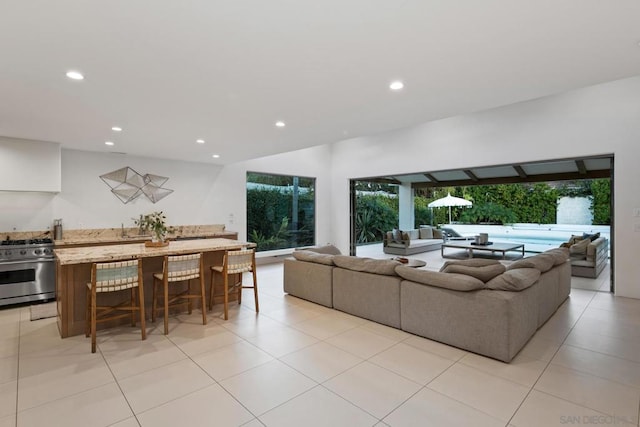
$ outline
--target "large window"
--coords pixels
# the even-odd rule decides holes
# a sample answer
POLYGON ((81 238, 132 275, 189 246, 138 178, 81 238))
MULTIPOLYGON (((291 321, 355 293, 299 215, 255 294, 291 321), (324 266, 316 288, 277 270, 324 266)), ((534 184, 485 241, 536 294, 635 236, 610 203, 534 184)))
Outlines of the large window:
POLYGON ((257 244, 257 251, 264 251, 315 245, 315 178, 247 172, 247 232, 248 240, 257 244))

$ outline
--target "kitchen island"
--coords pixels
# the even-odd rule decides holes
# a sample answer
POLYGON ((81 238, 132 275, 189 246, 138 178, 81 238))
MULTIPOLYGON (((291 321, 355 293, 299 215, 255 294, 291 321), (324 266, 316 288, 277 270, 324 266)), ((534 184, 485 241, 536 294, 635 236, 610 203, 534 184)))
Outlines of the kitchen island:
MULTIPOLYGON (((164 255, 175 255, 203 252, 205 283, 208 291, 211 275, 210 265, 221 265, 224 251, 244 248, 254 244, 223 238, 172 241, 166 247, 147 247, 142 243, 55 249, 56 263, 56 289, 58 325, 60 334, 63 338, 84 333, 86 314, 86 299, 87 285, 90 281, 92 263, 129 260, 139 258, 142 262, 146 310, 150 315, 153 280, 153 274, 162 271, 162 264, 164 255)), ((106 295, 103 297, 117 300, 118 295, 106 295)), ((128 319, 120 319, 121 323, 128 323, 128 319)), ((215 290, 216 295, 223 290, 215 290)), ((215 283, 222 283, 219 279, 215 283)))

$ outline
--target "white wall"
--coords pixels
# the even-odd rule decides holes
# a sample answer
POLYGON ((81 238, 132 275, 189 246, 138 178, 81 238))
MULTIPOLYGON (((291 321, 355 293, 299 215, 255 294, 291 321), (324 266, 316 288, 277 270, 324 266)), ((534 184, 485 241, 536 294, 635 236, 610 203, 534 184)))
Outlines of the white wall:
POLYGON ((0 191, 30 191, 53 192, 61 191, 61 149, 59 144, 54 143, 28 140, 4 137, 0 137, 0 191))
POLYGON ((69 150, 62 150, 62 189, 61 193, 0 192, 0 231, 23 231, 44 230, 51 227, 53 219, 62 218, 65 229, 119 227, 123 222, 125 226, 134 226, 133 221, 139 214, 162 210, 166 214, 169 224, 204 224, 219 223, 226 224, 228 230, 237 231, 240 239, 246 240, 246 171, 287 174, 294 174, 317 178, 316 189, 317 242, 327 243, 330 235, 330 212, 329 175, 330 146, 325 146, 302 150, 222 167, 208 164, 156 159, 132 156, 69 150), (164 186, 175 191, 155 204, 143 196, 125 205, 111 193, 109 188, 98 176, 128 166, 142 174, 149 173, 170 177, 164 186))
POLYGON ((343 252, 349 248, 349 179, 390 174, 429 172, 433 171, 613 153, 615 157, 615 261, 616 287, 618 295, 640 298, 640 264, 637 260, 640 249, 640 232, 634 232, 634 224, 640 224, 640 218, 632 216, 634 208, 640 208, 640 193, 636 190, 640 179, 638 164, 640 148, 640 76, 590 87, 559 95, 472 114, 430 122, 413 127, 368 137, 357 138, 333 144, 332 168, 332 227, 333 239, 343 252))

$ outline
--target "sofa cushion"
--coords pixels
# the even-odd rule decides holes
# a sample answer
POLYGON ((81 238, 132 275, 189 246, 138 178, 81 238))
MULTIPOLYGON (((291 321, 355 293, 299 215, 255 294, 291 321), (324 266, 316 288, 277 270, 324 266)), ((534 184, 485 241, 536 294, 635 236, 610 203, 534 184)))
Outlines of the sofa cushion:
POLYGON ((455 273, 468 275, 478 279, 485 283, 497 276, 505 272, 506 270, 505 266, 499 263, 493 264, 482 266, 470 266, 458 264, 450 264, 440 272, 449 273, 455 273))
POLYGON ((568 248, 556 248, 545 251, 544 254, 548 254, 552 256, 554 260, 554 266, 560 265, 566 262, 569 258, 569 252, 568 248))
POLYGON ((336 247, 334 245, 328 244, 329 245, 322 246, 308 247, 297 249, 295 250, 304 250, 322 254, 337 255, 341 255, 341 251, 336 247))
POLYGON ((402 237, 402 231, 398 229, 393 229, 392 232, 392 240, 398 243, 402 243, 403 238, 402 237))
POLYGON ((500 275, 495 277, 486 283, 486 288, 494 290, 519 291, 526 289, 535 283, 539 278, 541 274, 540 270, 536 268, 518 268, 514 269, 511 269, 500 275))
POLYGON ((591 242, 591 240, 587 239, 583 239, 573 244, 569 249, 571 255, 576 254, 585 254, 585 256, 587 251, 587 247, 591 242))
POLYGON ((318 253, 313 251, 307 250, 297 250, 292 253, 294 258, 300 261, 310 262, 332 266, 334 265, 334 255, 327 254, 323 253, 318 253))
POLYGON ((392 276, 396 276, 395 268, 400 265, 402 265, 399 261, 393 260, 384 260, 350 256, 337 255, 332 259, 336 266, 350 270, 385 275, 392 276))
POLYGON ((436 228, 432 229, 433 237, 435 239, 442 239, 443 237, 443 231, 439 229, 434 229, 436 228))
POLYGON ((587 233, 583 233, 583 236, 582 236, 584 240, 588 239, 593 242, 595 240, 600 237, 600 232, 595 233, 591 234, 587 233))
POLYGON ((481 267, 489 265, 501 264, 498 260, 491 259, 475 258, 468 258, 470 259, 456 260, 449 260, 444 263, 440 270, 442 272, 446 268, 451 265, 461 265, 473 267, 481 267))
POLYGON ((430 227, 426 227, 424 228, 420 228, 419 231, 419 238, 422 239, 432 239, 434 238, 433 233, 433 229, 430 227))
POLYGON ((555 261, 553 256, 549 254, 542 253, 534 256, 518 260, 507 267, 507 270, 522 268, 535 268, 539 270, 543 273, 549 271, 554 265, 555 261))
POLYGON ((407 280, 427 285, 448 289, 460 291, 471 291, 484 288, 485 284, 480 280, 468 275, 452 273, 445 273, 413 268, 405 266, 398 266, 395 271, 402 277, 407 280))

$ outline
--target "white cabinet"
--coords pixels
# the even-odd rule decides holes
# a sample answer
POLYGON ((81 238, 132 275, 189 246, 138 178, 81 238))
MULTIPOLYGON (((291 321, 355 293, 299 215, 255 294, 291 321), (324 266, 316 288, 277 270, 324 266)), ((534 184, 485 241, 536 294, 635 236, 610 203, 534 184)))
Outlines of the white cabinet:
POLYGON ((0 191, 61 192, 61 149, 60 144, 55 143, 20 139, 0 137, 0 191))

